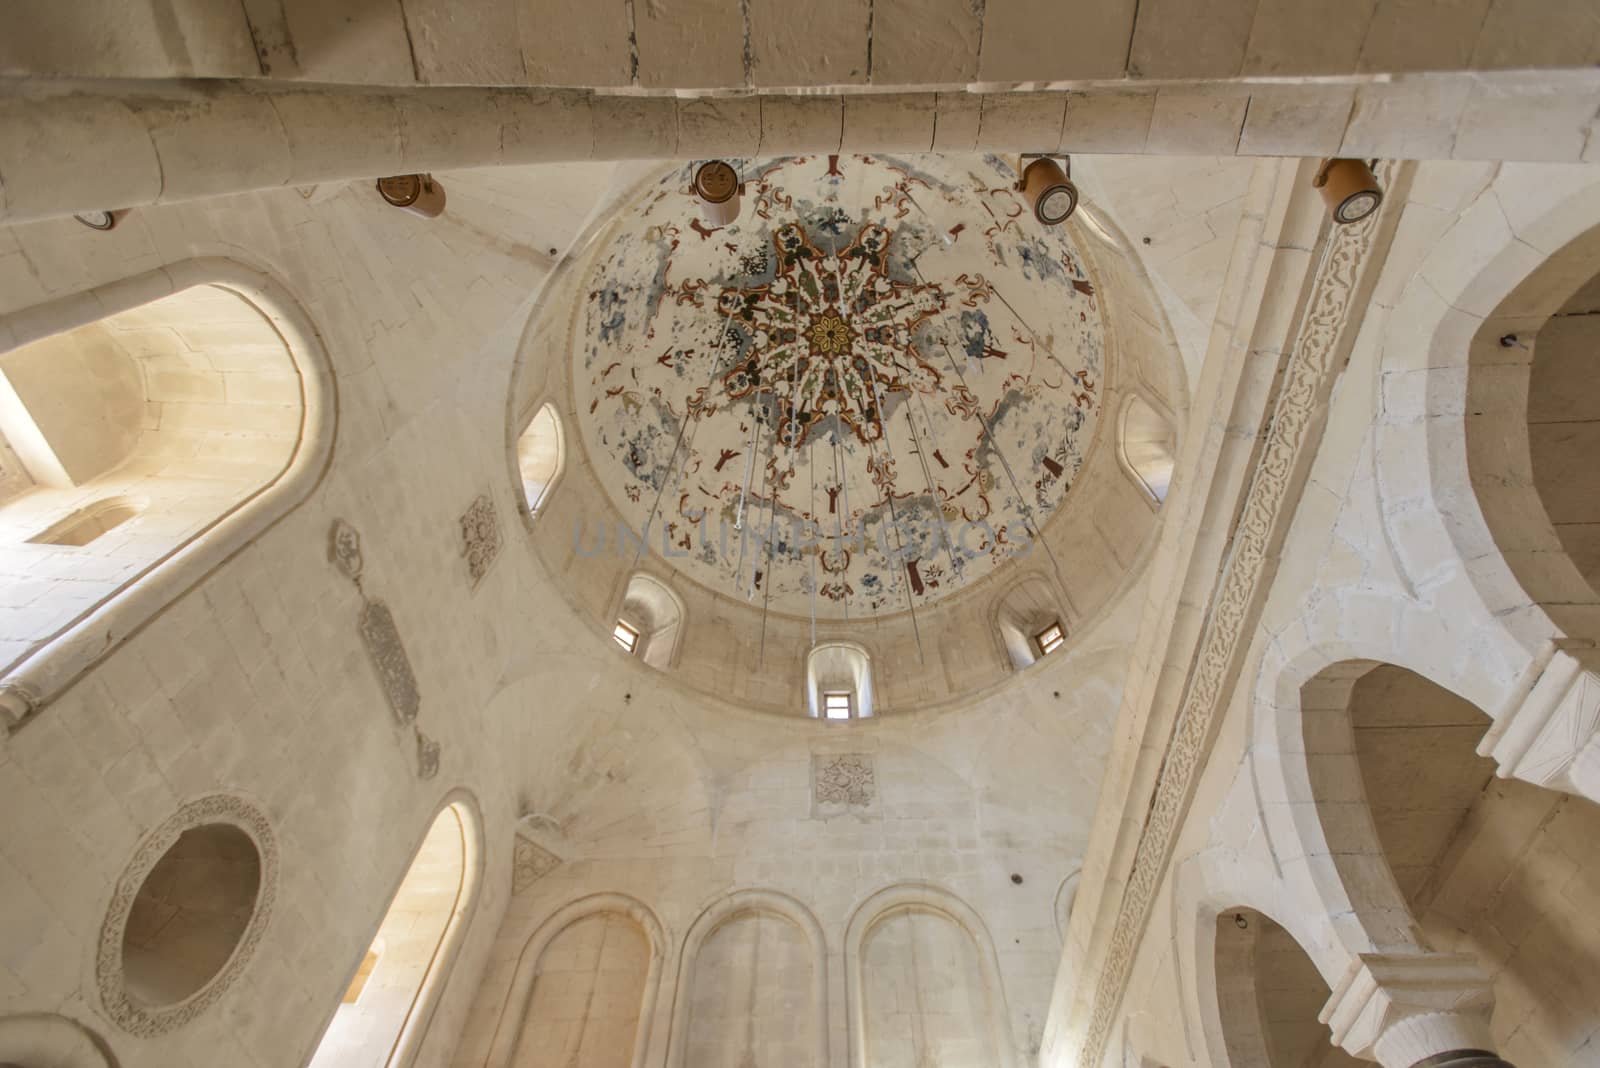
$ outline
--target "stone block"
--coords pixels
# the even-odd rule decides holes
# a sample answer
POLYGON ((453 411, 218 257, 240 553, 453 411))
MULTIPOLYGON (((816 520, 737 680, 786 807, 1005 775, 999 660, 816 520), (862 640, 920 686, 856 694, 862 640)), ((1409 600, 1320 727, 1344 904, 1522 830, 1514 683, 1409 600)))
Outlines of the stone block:
POLYGON ((980 119, 979 142, 985 151, 1020 152, 1040 152, 1055 151, 1060 144, 1068 94, 1057 92, 1038 92, 1013 94, 988 94, 982 97, 983 106, 980 119))
POLYGON ((841 150, 849 152, 879 151, 929 152, 932 148, 935 129, 936 97, 930 93, 910 94, 857 94, 845 96, 841 150))
POLYGON ((620 3, 595 4, 579 0, 514 0, 516 27, 528 83, 537 85, 591 87, 629 85, 633 80, 633 58, 629 43, 628 5, 620 3))
POLYGON ((1458 70, 1467 69, 1492 0, 1379 0, 1358 61, 1360 71, 1379 73, 1458 70))
POLYGON ((1355 89, 1350 86, 1295 86, 1261 85, 1253 88, 1243 130, 1238 143, 1238 154, 1246 156, 1330 156, 1337 153, 1343 140, 1353 104, 1355 89))
POLYGON ((745 52, 746 26, 738 7, 719 0, 688 0, 680 6, 641 2, 634 3, 634 29, 637 59, 637 84, 649 88, 719 88, 742 87, 749 84, 745 52))
POLYGON ((977 95, 963 92, 937 93, 935 104, 936 116, 933 150, 940 153, 971 152, 978 148, 982 105, 982 98, 977 95))
POLYGON ((827 86, 867 83, 870 46, 870 18, 868 0, 813 0, 802 10, 782 0, 747 0, 748 42, 751 84, 765 88, 827 86))
POLYGON ((161 161, 163 197, 173 199, 201 197, 286 184, 290 171, 290 157, 285 135, 268 98, 229 94, 212 100, 206 108, 198 109, 182 103, 169 107, 159 104, 144 104, 141 113, 161 161))
POLYGON ((680 158, 695 159, 713 155, 752 156, 756 154, 761 140, 761 99, 753 95, 732 97, 711 97, 679 100, 677 105, 679 138, 678 151, 680 158))
POLYGON ((403 85, 414 83, 416 74, 402 6, 389 0, 353 0, 333 5, 320 0, 282 0, 282 11, 303 78, 313 82, 403 85))
POLYGON ((1142 153, 1146 147, 1156 96, 1155 90, 1114 90, 1069 93, 1060 147, 1062 151, 1090 153, 1142 153))
POLYGON ((981 38, 980 7, 967 0, 872 0, 871 81, 877 85, 963 85, 977 78, 978 49, 981 38))
POLYGON ((1463 106, 1451 156, 1458 159, 1576 162, 1581 158, 1589 140, 1590 126, 1600 108, 1600 89, 1581 90, 1588 82, 1552 85, 1506 86, 1484 83, 1474 85, 1463 106))
POLYGON ((1246 46, 1257 5, 1253 0, 1143 0, 1138 8, 1129 65, 1129 76, 1162 79, 1237 77, 1244 60, 1246 46))
POLYGON ((152 200, 163 190, 161 165, 146 129, 132 109, 119 102, 85 97, 61 97, 34 103, 20 99, 0 101, 0 200, 8 219, 28 219, 31 215, 55 213, 63 199, 83 205, 99 204, 109 208, 152 200), (81 166, 79 162, 107 149, 124 162, 114 171, 81 166))
POLYGON ((402 172, 400 119, 392 98, 383 94, 306 92, 284 94, 273 102, 288 141, 290 165, 288 185, 310 184, 348 175, 352 159, 366 160, 380 166, 382 175, 402 172))
POLYGON ((525 83, 527 74, 519 42, 516 0, 478 0, 465 4, 452 0, 407 0, 402 8, 415 65, 417 80, 424 83, 493 86, 525 83))
POLYGON ((1352 0, 1340 5, 1308 9, 1303 0, 1261 0, 1252 25, 1243 68, 1245 76, 1280 76, 1293 77, 1354 73, 1376 0, 1352 0))
POLYGON ((1366 158, 1450 159, 1458 119, 1466 100, 1467 87, 1458 81, 1423 76, 1386 83, 1363 84, 1357 88, 1355 106, 1340 149, 1342 155, 1366 158))
POLYGON ((594 159, 669 159, 678 157, 678 105, 674 99, 667 97, 596 95, 590 102, 594 141, 594 159))
POLYGON ((978 80, 991 83, 1122 78, 1132 35, 1135 5, 1134 0, 1107 0, 1101 4, 1083 0, 991 0, 985 5, 978 80))
POLYGON ((1249 97, 1243 89, 1163 87, 1157 91, 1145 150, 1160 154, 1216 156, 1230 156, 1236 153, 1249 97))
POLYGON ((1470 61, 1472 69, 1516 69, 1546 67, 1580 68, 1600 61, 1600 21, 1590 0, 1545 0, 1532 4, 1519 0, 1493 0, 1482 23, 1470 61))
POLYGON ((760 98, 761 139, 757 154, 763 156, 795 155, 809 153, 837 153, 841 144, 843 117, 843 97, 831 96, 765 96, 760 98))

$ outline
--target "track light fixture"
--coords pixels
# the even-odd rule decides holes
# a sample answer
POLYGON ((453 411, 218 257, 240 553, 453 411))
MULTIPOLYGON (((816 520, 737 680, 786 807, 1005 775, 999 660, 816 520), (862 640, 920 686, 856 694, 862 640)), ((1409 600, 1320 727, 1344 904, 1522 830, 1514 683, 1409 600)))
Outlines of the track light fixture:
POLYGON ((738 218, 744 186, 733 166, 722 160, 711 160, 701 164, 695 169, 692 182, 694 195, 700 204, 703 217, 712 228, 719 228, 730 224, 738 218))
POLYGON ((389 204, 424 218, 434 218, 441 214, 445 208, 446 198, 443 187, 432 178, 431 174, 409 174, 379 178, 375 186, 381 197, 389 204))
POLYGON ((1384 194, 1368 162, 1359 159, 1335 158, 1325 160, 1313 181, 1313 186, 1319 189, 1336 223, 1346 225, 1361 221, 1375 212, 1381 204, 1384 194))
POLYGON ((1070 179, 1070 156, 1061 157, 1066 169, 1053 156, 1042 154, 1023 154, 1018 167, 1020 177, 1016 187, 1023 195, 1030 209, 1041 224, 1048 226, 1060 225, 1075 212, 1080 197, 1077 188, 1070 179))

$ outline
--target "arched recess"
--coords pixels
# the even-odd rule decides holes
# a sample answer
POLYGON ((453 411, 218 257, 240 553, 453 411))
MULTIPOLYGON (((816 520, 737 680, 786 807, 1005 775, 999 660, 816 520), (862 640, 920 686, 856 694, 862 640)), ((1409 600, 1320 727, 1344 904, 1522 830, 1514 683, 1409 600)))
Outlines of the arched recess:
POLYGON ((843 641, 825 641, 817 644, 807 655, 806 676, 808 711, 813 718, 842 720, 870 718, 874 712, 874 701, 871 657, 866 648, 858 643, 843 641))
POLYGON ((636 572, 629 579, 616 616, 617 626, 613 636, 624 652, 637 657, 650 666, 665 670, 675 663, 683 634, 684 610, 681 599, 666 583, 644 572, 636 572))
POLYGON ((565 470, 566 460, 565 429, 553 403, 547 402, 537 409, 518 436, 516 450, 524 501, 529 516, 537 516, 549 499, 565 470))
POLYGON ((1118 421, 1118 454, 1124 470, 1142 489, 1153 504, 1158 506, 1166 500, 1175 464, 1177 439, 1172 420, 1140 394, 1131 394, 1125 402, 1118 421))
POLYGON ((1491 721, 1476 705, 1412 670, 1370 659, 1331 664, 1303 685, 1301 695, 1302 755, 1286 747, 1278 755, 1290 784, 1310 801, 1316 827, 1302 830, 1305 852, 1326 853, 1331 865, 1319 894, 1338 922, 1351 922, 1376 947, 1471 953, 1493 978, 1496 1010, 1490 1026, 1499 1053, 1514 1063, 1581 1063, 1580 1049, 1600 1047, 1600 1023, 1589 1009, 1600 1002, 1600 942, 1593 938, 1592 903, 1600 900, 1600 861, 1589 844, 1600 839, 1600 807, 1585 799, 1495 775, 1495 764, 1476 750, 1491 721), (1337 915, 1346 901, 1348 921, 1337 915))
MULTIPOLYGON (((383 949, 359 999, 348 1003, 340 999, 308 1063, 308 1068, 406 1068, 414 1061, 426 1036, 475 908, 482 875, 482 825, 474 800, 458 792, 438 811, 423 838, 371 941, 383 949)), ((350 963, 344 992, 371 948, 363 947, 360 957, 350 963)))
POLYGON ((706 908, 687 932, 680 958, 666 1068, 740 1068, 754 1057, 797 1068, 826 1068, 828 1063, 827 960, 823 931, 809 909, 791 897, 772 890, 748 890, 731 893, 706 908), (810 1014, 793 1010, 803 1000, 810 1000, 810 1014))
POLYGON ((1014 581, 994 603, 994 627, 1007 656, 1015 670, 1025 669, 1064 644, 1068 635, 1063 599, 1052 582, 1042 574, 1031 574, 1014 581))
POLYGON ((318 332, 286 289, 267 274, 229 259, 184 261, 0 318, 0 432, 7 442, 1 447, 0 568, 24 568, 37 577, 47 558, 72 571, 80 596, 36 598, 50 609, 31 622, 25 638, 0 645, 0 711, 14 723, 32 714, 230 555, 254 540, 302 501, 318 481, 332 453, 336 418, 335 384, 318 332), (94 566, 70 567, 69 557, 82 563, 85 541, 95 539, 94 566))
POLYGON ((1356 1068, 1364 1063, 1333 1044, 1330 1030, 1317 1017, 1330 996, 1330 988, 1314 962, 1288 931, 1261 912, 1244 906, 1221 911, 1215 918, 1215 984, 1219 1019, 1229 1068, 1356 1068))
POLYGON ((1465 423, 1467 459, 1472 489, 1494 544, 1524 592, 1570 636, 1600 636, 1600 471, 1592 459, 1600 442, 1600 381, 1593 373, 1593 356, 1600 334, 1600 226, 1578 236, 1539 265, 1495 306, 1470 338, 1465 423))
MULTIPOLYGON (((524 1056, 524 1045, 538 1032, 528 1030, 541 1019, 536 1002, 540 993, 540 980, 546 973, 546 954, 553 948, 577 951, 565 954, 568 963, 594 961, 594 973, 576 984, 592 994, 602 985, 600 971, 611 962, 605 959, 605 936, 611 932, 593 930, 594 922, 628 924, 645 943, 647 954, 646 968, 630 1008, 638 1013, 634 1026, 617 1028, 610 1037, 614 1044, 601 1053, 598 1061, 585 1059, 580 1062, 641 1068, 645 1061, 667 947, 662 926, 650 908, 632 897, 613 892, 588 895, 561 908, 539 927, 522 950, 493 1038, 485 1068, 508 1068, 563 1063, 524 1056), (624 1037, 632 1046, 619 1058, 614 1039, 624 1037), (603 941, 598 948, 592 944, 597 933, 603 941), (574 944, 564 947, 557 944, 564 939, 574 944)), ((573 982, 562 976, 561 985, 570 991, 573 982)), ((584 1027, 580 1027, 580 1052, 584 1027)))
POLYGON ((115 1068, 102 1040, 77 1022, 59 1015, 40 1013, 0 1018, 0 1065, 15 1065, 19 1068, 115 1068))
POLYGON ((1373 455, 1387 544, 1409 586, 1450 602, 1451 641, 1458 649, 1473 645, 1481 673, 1509 685, 1551 639, 1592 636, 1597 630, 1593 597, 1575 605, 1561 599, 1579 572, 1550 553, 1560 547, 1528 478, 1525 421, 1526 376, 1532 350, 1501 346, 1500 337, 1535 330, 1563 305, 1595 268, 1582 269, 1583 251, 1600 225, 1600 177, 1585 169, 1506 167, 1461 206, 1404 285, 1384 326, 1379 385, 1382 394, 1373 455), (1498 488, 1488 472, 1515 466, 1524 474, 1498 488))
POLYGON ((904 1062, 905 1055, 932 1057, 934 1063, 995 1065, 999 1068, 1019 1068, 1009 1025, 997 957, 985 925, 975 911, 948 891, 926 883, 905 883, 879 890, 855 909, 846 932, 845 962, 850 1068, 879 1068, 904 1062), (899 1012, 894 998, 885 995, 896 986, 916 989, 922 1009, 899 1012), (931 953, 940 966, 926 969, 917 962, 931 953))

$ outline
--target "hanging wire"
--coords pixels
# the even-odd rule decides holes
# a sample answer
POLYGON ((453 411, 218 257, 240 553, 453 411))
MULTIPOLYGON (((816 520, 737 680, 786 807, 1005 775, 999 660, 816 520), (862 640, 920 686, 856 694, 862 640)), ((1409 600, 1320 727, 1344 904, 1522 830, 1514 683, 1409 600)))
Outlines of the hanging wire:
POLYGON ((634 555, 630 569, 636 568, 640 557, 649 541, 650 530, 657 516, 663 492, 683 443, 685 433, 691 420, 698 423, 699 413, 703 410, 704 394, 709 391, 716 372, 721 362, 731 322, 732 306, 722 321, 722 333, 702 391, 702 404, 696 407, 692 393, 686 405, 685 415, 680 424, 672 453, 669 457, 666 469, 659 478, 653 503, 634 555))

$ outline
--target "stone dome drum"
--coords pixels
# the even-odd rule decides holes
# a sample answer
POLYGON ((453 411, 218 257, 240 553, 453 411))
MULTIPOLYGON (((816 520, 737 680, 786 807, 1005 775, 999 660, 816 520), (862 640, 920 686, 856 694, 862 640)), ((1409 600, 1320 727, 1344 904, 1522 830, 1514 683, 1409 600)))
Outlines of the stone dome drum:
POLYGON ((572 380, 581 439, 607 495, 634 531, 648 530, 649 548, 699 584, 775 613, 839 620, 921 609, 1030 551, 1084 463, 1100 412, 1107 357, 1098 288, 1067 227, 1042 228, 1025 208, 1009 166, 992 157, 964 160, 823 155, 777 159, 748 169, 742 215, 730 226, 713 230, 698 214, 688 167, 668 173, 623 211, 579 289, 572 380))

